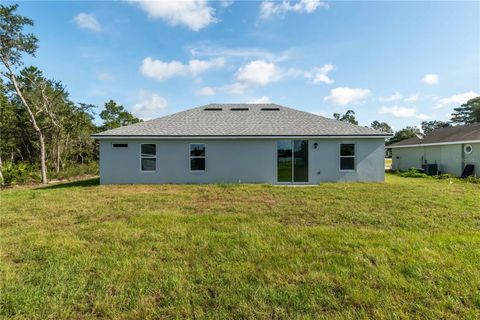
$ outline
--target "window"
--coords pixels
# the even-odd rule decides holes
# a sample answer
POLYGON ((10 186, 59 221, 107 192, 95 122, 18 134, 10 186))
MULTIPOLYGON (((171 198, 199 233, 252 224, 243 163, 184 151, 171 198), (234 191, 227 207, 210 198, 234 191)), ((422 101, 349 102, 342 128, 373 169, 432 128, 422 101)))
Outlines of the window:
POLYGON ((156 145, 154 144, 141 144, 141 171, 156 171, 156 145))
POLYGON ((340 170, 343 171, 354 171, 355 169, 355 144, 340 144, 340 170))
POLYGON ((205 171, 206 165, 206 161, 205 144, 190 144, 190 171, 205 171))
POLYGON ((113 143, 113 148, 127 148, 128 146, 128 144, 118 143, 113 143))

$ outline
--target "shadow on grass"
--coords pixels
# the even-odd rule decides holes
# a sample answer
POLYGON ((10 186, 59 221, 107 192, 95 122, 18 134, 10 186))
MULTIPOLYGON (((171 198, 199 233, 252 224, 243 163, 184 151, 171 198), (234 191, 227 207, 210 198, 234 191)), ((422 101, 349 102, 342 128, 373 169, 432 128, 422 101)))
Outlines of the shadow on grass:
POLYGON ((58 183, 43 187, 35 188, 38 190, 60 189, 62 188, 81 187, 88 187, 95 186, 99 185, 99 178, 93 178, 89 179, 86 179, 63 183, 58 183))

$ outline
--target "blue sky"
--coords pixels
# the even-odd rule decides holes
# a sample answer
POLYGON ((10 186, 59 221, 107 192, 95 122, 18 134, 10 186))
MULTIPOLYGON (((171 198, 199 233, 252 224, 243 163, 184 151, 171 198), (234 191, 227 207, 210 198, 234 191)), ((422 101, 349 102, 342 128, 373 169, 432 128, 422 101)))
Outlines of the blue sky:
POLYGON ((331 117, 333 113, 354 109, 361 125, 369 125, 373 120, 386 121, 396 129, 411 125, 417 125, 423 120, 447 120, 454 107, 480 93, 480 2, 325 2, 304 0, 276 2, 205 1, 157 2, 128 1, 106 2, 20 2, 19 12, 33 19, 36 24, 32 30, 40 39, 36 58, 26 58, 26 63, 40 67, 47 76, 63 82, 75 102, 91 103, 102 107, 107 100, 114 99, 138 116, 147 119, 169 114, 207 103, 238 102, 272 102, 331 117))

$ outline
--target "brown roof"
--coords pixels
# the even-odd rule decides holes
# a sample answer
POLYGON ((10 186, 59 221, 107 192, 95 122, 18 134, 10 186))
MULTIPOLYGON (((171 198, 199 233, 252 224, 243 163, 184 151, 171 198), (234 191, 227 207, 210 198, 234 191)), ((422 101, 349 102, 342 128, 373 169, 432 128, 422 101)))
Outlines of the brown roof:
POLYGON ((412 138, 404 140, 387 147, 407 146, 412 145, 420 145, 442 143, 446 143, 470 141, 480 141, 480 123, 473 123, 475 124, 462 125, 437 129, 427 134, 421 139, 417 137, 412 138))

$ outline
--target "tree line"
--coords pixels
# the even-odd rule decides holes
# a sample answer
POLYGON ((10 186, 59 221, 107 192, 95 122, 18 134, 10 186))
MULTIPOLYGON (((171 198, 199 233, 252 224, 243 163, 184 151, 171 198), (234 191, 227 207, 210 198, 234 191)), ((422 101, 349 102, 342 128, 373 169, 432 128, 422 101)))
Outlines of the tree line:
MULTIPOLYGON (((421 130, 417 127, 408 126, 395 132, 387 122, 380 122, 376 120, 371 123, 370 127, 374 129, 387 133, 393 133, 393 136, 386 141, 386 145, 393 144, 419 135, 426 134, 440 128, 469 124, 480 122, 480 97, 476 97, 457 107, 454 110, 449 121, 438 121, 440 120, 424 121, 421 122, 421 130)), ((349 110, 344 114, 338 113, 334 113, 333 116, 336 120, 342 121, 358 125, 358 122, 355 117, 355 113, 353 110, 349 110)))
POLYGON ((53 79, 48 79, 40 69, 34 66, 24 66, 23 55, 35 56, 38 45, 38 38, 30 33, 24 33, 24 27, 33 25, 33 21, 16 13, 18 5, 0 6, 0 60, 2 68, 0 74, 0 178, 3 182, 6 168, 14 170, 16 164, 21 164, 24 171, 26 166, 39 167, 41 183, 47 183, 49 173, 59 173, 69 166, 97 162, 98 146, 90 135, 96 132, 107 130, 141 121, 112 100, 105 104, 105 109, 100 113, 101 125, 97 126, 94 120, 96 106, 90 104, 73 102, 69 97, 69 93, 61 82, 53 79))

